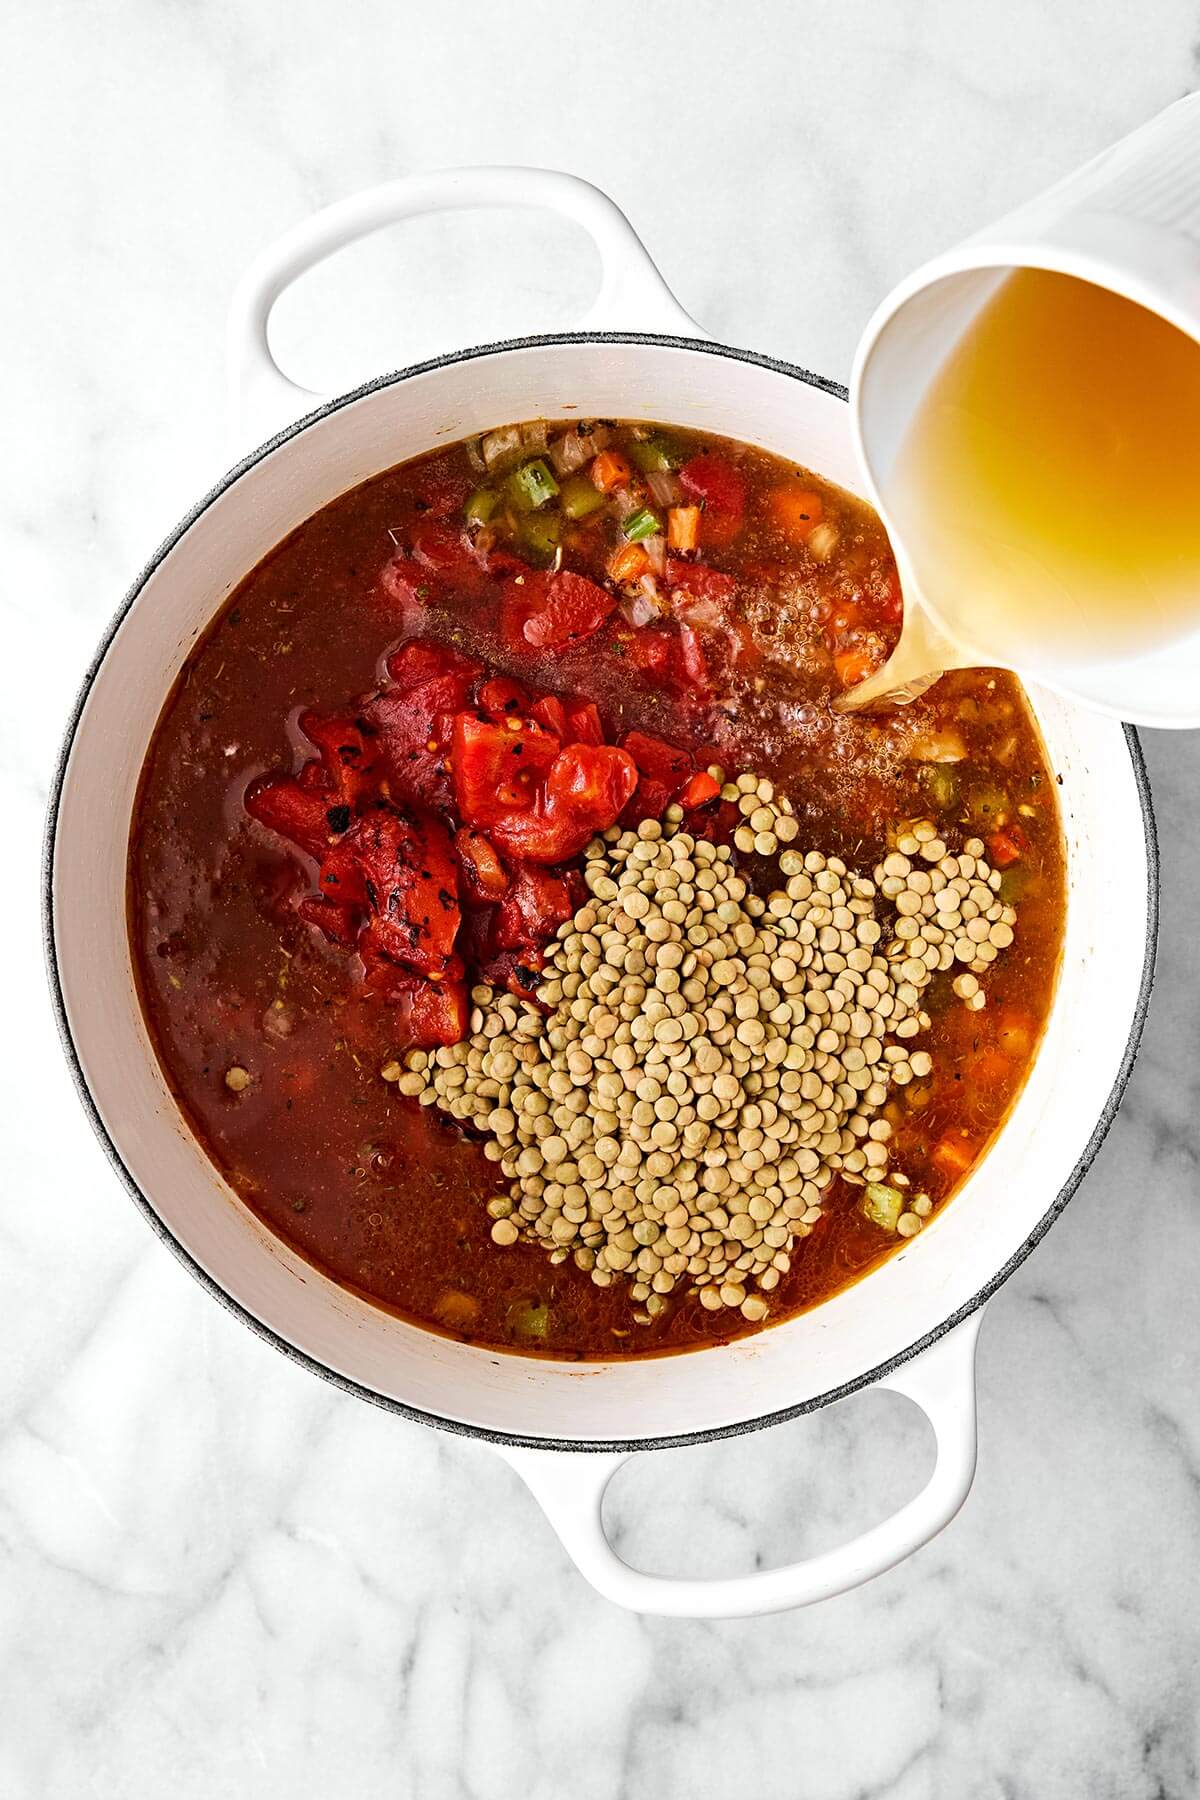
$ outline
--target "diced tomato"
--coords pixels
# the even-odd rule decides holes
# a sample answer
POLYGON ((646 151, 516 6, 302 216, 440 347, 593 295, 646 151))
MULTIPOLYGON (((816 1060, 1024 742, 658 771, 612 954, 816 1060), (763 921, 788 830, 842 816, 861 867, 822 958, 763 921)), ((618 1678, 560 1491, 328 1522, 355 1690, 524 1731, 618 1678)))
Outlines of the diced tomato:
POLYGON ((565 707, 560 699, 553 695, 544 695, 535 702, 530 709, 532 717, 559 739, 560 744, 565 741, 567 732, 567 717, 565 707))
POLYGON ((388 658, 387 668, 390 681, 401 693, 411 693, 436 680, 447 682, 445 689, 439 688, 436 704, 431 710, 451 710, 465 703, 467 690, 483 671, 483 664, 446 646, 434 642, 413 640, 406 643, 388 658), (442 698, 442 693, 462 695, 458 700, 442 698))
POLYGON ((699 637, 690 626, 681 623, 679 630, 682 669, 686 684, 697 698, 706 697, 710 690, 709 677, 699 637))
POLYGON ((310 896, 300 900, 297 911, 305 921, 318 927, 329 941, 340 948, 354 949, 362 922, 361 909, 321 897, 310 896))
POLYGON ((412 535, 412 553, 420 564, 451 583, 466 582, 470 585, 478 585, 482 573, 464 533, 440 521, 430 520, 418 525, 412 535))
POLYGON ((558 863, 578 854, 594 834, 613 824, 637 786, 637 767, 625 751, 609 746, 571 745, 559 752, 547 774, 544 789, 533 808, 513 811, 490 827, 489 834, 501 852, 521 860, 545 864, 558 863))
POLYGON ((428 568, 406 552, 400 552, 391 558, 382 570, 379 579, 379 588, 390 609, 399 612, 414 629, 418 628, 424 608, 435 595, 428 568))
MULTIPOLYGON (((457 808, 464 822, 492 834, 492 828, 518 811, 533 807, 543 782, 560 749, 558 739, 532 719, 507 718, 503 724, 483 719, 464 711, 455 717, 451 763, 457 808)), ((497 836, 492 839, 502 851, 506 847, 497 836)))
POLYGON ((415 804, 440 808, 448 802, 451 789, 448 767, 449 737, 445 727, 439 727, 440 716, 432 719, 418 692, 409 696, 396 691, 385 691, 368 704, 365 714, 379 732, 380 751, 393 792, 398 797, 415 804))
POLYGON ((729 544, 741 529, 746 505, 747 490, 744 478, 732 462, 718 454, 700 453, 685 463, 679 471, 679 481, 686 494, 702 503, 704 509, 700 529, 701 544, 719 548, 729 544))
MULTIPOLYGON (((506 677, 492 677, 480 687, 477 705, 491 720, 502 720, 513 713, 520 714, 530 711, 530 696, 528 691, 521 683, 506 677)), ((534 707, 534 717, 538 716, 534 707)))
POLYGON ((504 581, 501 592, 499 623, 500 636, 506 648, 518 655, 529 655, 530 646, 525 638, 524 625, 541 610, 548 600, 548 572, 528 569, 513 575, 504 581))
POLYGON ((440 808, 448 803, 451 787, 447 768, 452 716, 466 705, 470 689, 482 669, 479 664, 439 645, 408 642, 389 659, 388 670, 392 684, 364 706, 363 717, 377 731, 379 753, 395 795, 416 804, 440 808))
POLYGON ((500 908, 497 926, 497 943, 502 949, 540 948, 546 944, 560 926, 572 917, 575 907, 567 882, 560 876, 553 875, 544 869, 524 866, 515 871, 509 891, 500 908))
POLYGON ((368 722, 343 715, 324 715, 309 710, 300 716, 299 728, 319 750, 323 766, 329 778, 329 788, 344 805, 355 806, 371 786, 378 762, 378 747, 374 740, 375 734, 368 722))
POLYGON ((307 790, 293 776, 269 775, 252 782, 244 797, 244 805, 250 816, 311 856, 320 858, 329 846, 332 833, 328 818, 331 795, 307 790))
POLYGON ((508 890, 509 878, 493 847, 484 835, 467 827, 462 827, 457 832, 453 843, 468 893, 474 898, 486 902, 502 899, 508 890))
POLYGON ((605 741, 601 718, 596 705, 589 701, 572 700, 566 703, 567 729, 563 736, 563 744, 574 743, 598 745, 605 741))
POLYGON ((342 847, 360 868, 369 913, 366 933, 369 949, 427 973, 444 971, 454 951, 454 942, 461 916, 457 888, 457 870, 446 826, 430 813, 415 809, 404 814, 382 803, 357 822, 342 847))
POLYGON ((657 627, 646 627, 633 632, 625 642, 629 660, 641 671, 660 678, 667 678, 677 651, 677 641, 673 633, 657 627))
POLYGON ((548 575, 545 581, 543 605, 524 619, 522 631, 526 644, 536 649, 559 649, 590 636, 602 626, 616 606, 616 596, 574 571, 563 570, 548 575))
POLYGON ((666 580, 674 598, 676 592, 688 595, 697 601, 713 603, 720 611, 715 617, 716 622, 722 622, 728 603, 735 594, 737 585, 734 577, 724 572, 713 569, 703 564, 687 562, 670 556, 667 561, 666 580))
POLYGON ((640 774, 651 776, 663 782, 674 792, 690 777, 694 767, 690 753, 652 735, 635 730, 628 733, 622 741, 622 746, 632 758, 640 774))

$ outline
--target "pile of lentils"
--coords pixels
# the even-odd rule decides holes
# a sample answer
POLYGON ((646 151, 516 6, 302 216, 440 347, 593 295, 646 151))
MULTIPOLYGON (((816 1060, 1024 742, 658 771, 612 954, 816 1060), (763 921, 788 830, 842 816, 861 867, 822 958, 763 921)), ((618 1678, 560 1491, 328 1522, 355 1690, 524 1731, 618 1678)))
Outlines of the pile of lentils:
MULTIPOLYGON (((509 1184, 488 1203, 494 1242, 504 1247, 522 1236, 545 1243, 554 1263, 570 1258, 602 1288, 623 1280, 644 1321, 662 1312, 675 1290, 695 1289, 706 1309, 737 1308, 752 1323, 764 1320, 797 1241, 811 1234, 834 1176, 858 1185, 885 1179, 892 1125, 880 1115, 892 1088, 932 1073, 932 1058, 912 1042, 930 1023, 920 997, 935 972, 958 967, 953 990, 973 1010, 986 1003, 978 978, 1012 940, 1015 915, 1001 900, 978 838, 952 856, 929 820, 904 826, 872 879, 850 871, 840 858, 794 847, 800 830, 789 803, 767 781, 745 773, 721 791, 741 811, 733 848, 777 863, 780 885, 763 896, 749 888, 730 849, 686 832, 678 807, 631 830, 611 829, 587 847, 584 873, 590 896, 549 947, 535 1005, 483 984, 473 989, 469 1037, 432 1053, 413 1051, 383 1067, 383 1078, 485 1137, 484 1149, 509 1184)), ((902 1236, 919 1230, 929 1202, 922 1195, 901 1220, 902 1236)))

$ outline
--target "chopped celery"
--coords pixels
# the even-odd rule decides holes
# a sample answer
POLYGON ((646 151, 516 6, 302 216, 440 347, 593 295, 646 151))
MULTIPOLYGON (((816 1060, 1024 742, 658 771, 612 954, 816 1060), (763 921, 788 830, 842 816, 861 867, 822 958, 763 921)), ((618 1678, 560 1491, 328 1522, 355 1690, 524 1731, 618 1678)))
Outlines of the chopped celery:
POLYGON ((499 495, 494 489, 485 486, 478 489, 467 500, 464 511, 467 525, 484 525, 492 518, 499 501, 499 495))
POLYGON ((968 810, 971 821, 986 829, 995 830, 1011 810, 1011 803, 1006 793, 997 786, 984 783, 972 787, 968 793, 968 810))
POLYGON ((545 1336, 548 1328, 549 1310, 548 1305, 532 1300, 525 1300, 514 1303, 507 1310, 507 1322, 517 1336, 528 1338, 540 1338, 545 1336))
POLYGON ((587 475, 575 474, 563 483, 561 491, 561 505, 567 516, 573 520, 583 519, 606 505, 607 496, 597 488, 587 475))
POLYGON ((544 566, 552 562, 560 541, 562 521, 561 514, 556 510, 526 514, 521 520, 517 530, 518 545, 535 564, 544 566))
POLYGON ((673 471, 682 465, 685 457, 678 447, 667 438, 659 434, 654 434, 647 438, 633 441, 627 444, 626 449, 631 462, 643 473, 673 471))
POLYGON ((660 533, 662 529, 660 519, 649 509, 641 506, 624 520, 623 529, 625 538, 632 543, 636 543, 660 533))
POLYGON ((513 503, 520 511, 529 512, 539 509, 559 494, 559 488, 546 462, 539 458, 524 464, 509 477, 507 488, 513 503))
POLYGON ((903 1197, 898 1189, 879 1183, 866 1183, 861 1209, 867 1218, 882 1229, 895 1232, 903 1207, 903 1197))
POLYGON ((933 805, 943 811, 950 809, 957 801, 959 793, 959 778, 955 765, 929 762, 920 765, 919 778, 933 805))
POLYGON ((1036 872, 1026 863, 1017 862, 1002 871, 998 890, 999 896, 1006 904, 1013 904, 1025 898, 1038 884, 1039 878, 1036 872))

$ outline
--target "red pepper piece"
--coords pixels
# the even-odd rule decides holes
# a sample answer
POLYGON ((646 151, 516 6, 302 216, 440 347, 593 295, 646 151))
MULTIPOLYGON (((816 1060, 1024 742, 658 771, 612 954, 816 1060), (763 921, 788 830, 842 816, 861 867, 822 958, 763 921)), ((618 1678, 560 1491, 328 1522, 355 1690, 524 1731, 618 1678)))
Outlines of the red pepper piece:
POLYGON ((574 913, 575 906, 567 881, 540 868, 522 867, 515 870, 509 892, 501 906, 497 923, 497 943, 502 949, 541 948, 574 913))
POLYGON ((328 818, 332 795, 306 789, 293 776, 269 775, 254 781, 247 790, 244 799, 245 808, 253 818, 308 854, 319 859, 329 847, 332 833, 328 818))
MULTIPOLYGON (((490 833, 495 825, 515 812, 532 808, 545 777, 559 752, 558 739, 531 719, 507 718, 503 724, 481 719, 466 711, 455 716, 451 762, 458 811, 465 822, 490 833)), ((502 851, 505 845, 493 836, 493 840, 502 851)))
POLYGON ((524 620, 523 635, 526 643, 536 649, 560 649, 589 637, 602 626, 617 606, 616 596, 574 571, 562 570, 546 576, 544 604, 524 620))
POLYGON ((719 797, 720 788, 716 780, 704 770, 693 775, 684 786, 678 797, 679 804, 688 812, 707 805, 719 797))
POLYGON ((403 814, 382 804, 360 819, 346 838, 344 848, 360 868, 368 909, 367 931, 370 949, 427 973, 444 971, 452 956, 461 914, 457 892, 457 872, 448 831, 434 815, 416 810, 403 814))
POLYGON ((733 463, 718 454, 700 453, 682 466, 678 476, 682 488, 690 498, 702 503, 701 542, 707 546, 719 548, 728 545, 741 529, 746 505, 747 490, 744 478, 733 463))
POLYGON ((594 834, 613 824, 637 787, 636 765, 625 751, 609 746, 572 745, 559 752, 547 774, 544 789, 531 809, 511 811, 489 828, 492 841, 502 852, 517 859, 544 864, 561 862, 578 854, 594 834))
POLYGON ((471 897, 483 902, 495 901, 503 898, 509 887, 509 878, 493 847, 482 833, 463 827, 456 834, 454 842, 455 850, 468 892, 471 897))

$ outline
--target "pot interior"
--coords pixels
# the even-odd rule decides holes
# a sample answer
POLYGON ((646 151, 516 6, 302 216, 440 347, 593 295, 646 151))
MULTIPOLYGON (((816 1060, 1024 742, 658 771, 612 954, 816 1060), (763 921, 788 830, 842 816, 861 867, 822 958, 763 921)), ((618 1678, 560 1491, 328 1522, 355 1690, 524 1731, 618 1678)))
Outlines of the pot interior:
POLYGON ((634 1443, 706 1433, 811 1405, 867 1378, 971 1306, 1042 1229, 1104 1125, 1140 1012, 1152 876, 1138 779, 1122 727, 1035 690, 1030 696, 1057 776, 1068 847, 1068 912, 1062 973, 1046 1037, 1029 1081, 997 1142, 951 1203, 916 1240, 862 1282, 809 1313, 730 1346, 624 1364, 566 1364, 509 1356, 444 1340, 384 1313, 334 1284, 268 1232, 225 1185, 184 1124, 157 1067, 135 997, 125 922, 125 851, 140 765, 163 701, 193 641, 235 585, 288 532, 341 491, 434 446, 516 418, 604 415, 682 423, 759 444, 854 490, 858 485, 846 406, 838 391, 775 364, 682 342, 626 339, 533 341, 431 365, 340 401, 242 466, 187 520, 137 585, 88 687, 65 765, 52 852, 53 940, 65 1022, 99 1125, 152 1220, 250 1320, 368 1394, 458 1426, 534 1440, 634 1443))

